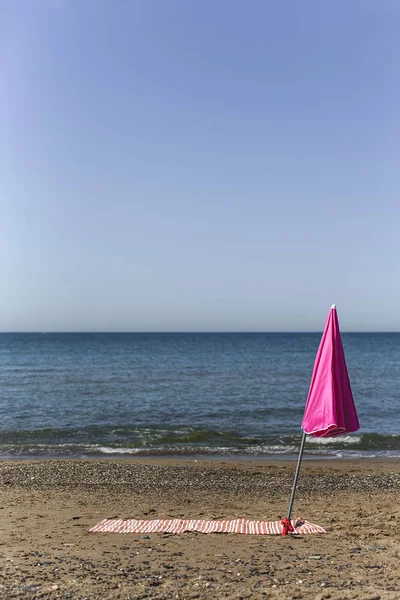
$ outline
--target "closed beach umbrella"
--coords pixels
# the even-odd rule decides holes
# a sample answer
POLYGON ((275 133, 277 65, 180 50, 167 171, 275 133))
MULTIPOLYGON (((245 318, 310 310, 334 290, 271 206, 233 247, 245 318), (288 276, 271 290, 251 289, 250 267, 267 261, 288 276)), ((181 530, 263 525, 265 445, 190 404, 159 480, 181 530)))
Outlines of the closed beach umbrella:
POLYGON ((333 304, 329 314, 316 357, 308 396, 302 423, 303 434, 294 482, 288 512, 288 520, 290 518, 300 466, 307 434, 317 437, 334 437, 359 430, 359 424, 350 384, 339 327, 336 308, 333 304))
POLYGON ((359 430, 359 424, 351 389, 338 322, 336 307, 333 305, 328 316, 324 331, 316 357, 302 425, 303 433, 310 434, 314 437, 332 437, 359 430))

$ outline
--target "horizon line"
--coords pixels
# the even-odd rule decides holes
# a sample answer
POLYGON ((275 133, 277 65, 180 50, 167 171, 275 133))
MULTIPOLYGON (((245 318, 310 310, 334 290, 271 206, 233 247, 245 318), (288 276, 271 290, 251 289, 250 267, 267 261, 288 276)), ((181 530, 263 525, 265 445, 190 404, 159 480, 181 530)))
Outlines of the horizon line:
MULTIPOLYGON (((69 331, 57 330, 52 330, 44 331, 38 330, 16 331, 0 331, 0 335, 15 334, 36 334, 40 335, 57 334, 147 334, 222 334, 310 334, 321 333, 323 329, 318 330, 231 330, 226 330, 222 331, 218 330, 156 330, 139 330, 135 331, 115 330, 104 331, 100 330, 73 330, 69 331)), ((368 334, 383 334, 381 333, 395 334, 400 333, 400 330, 347 330, 341 329, 341 333, 368 334)))

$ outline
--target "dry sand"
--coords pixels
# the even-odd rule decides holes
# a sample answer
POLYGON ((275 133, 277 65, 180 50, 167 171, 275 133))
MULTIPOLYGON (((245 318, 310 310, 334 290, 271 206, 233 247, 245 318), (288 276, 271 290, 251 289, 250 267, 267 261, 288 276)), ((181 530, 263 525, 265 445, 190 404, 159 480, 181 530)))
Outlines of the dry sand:
POLYGON ((227 518, 242 517, 273 520, 286 513, 294 467, 294 462, 161 460, 46 461, 10 461, 0 463, 1 511, 1 565, 0 598, 122 598, 172 598, 331 599, 400 599, 400 546, 399 522, 400 461, 304 461, 293 513, 327 528, 328 534, 292 538, 227 534, 152 534, 147 537, 131 534, 92 534, 87 530, 104 517, 142 518, 173 517, 227 518))

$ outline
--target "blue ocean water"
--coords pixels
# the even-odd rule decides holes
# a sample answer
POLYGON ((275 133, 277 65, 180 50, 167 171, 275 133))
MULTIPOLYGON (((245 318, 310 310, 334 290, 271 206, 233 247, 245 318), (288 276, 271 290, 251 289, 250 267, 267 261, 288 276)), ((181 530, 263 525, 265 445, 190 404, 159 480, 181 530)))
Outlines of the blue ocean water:
MULTIPOLYGON (((300 427, 315 357, 322 334, 306 333, 166 333, 4 334, 0 335, 0 457, 65 456, 136 456, 173 455, 259 457, 290 457, 295 455, 301 438, 300 427)), ((306 452, 309 456, 350 457, 375 456, 400 456, 400 438, 398 413, 400 381, 400 333, 343 333, 342 337, 352 387, 361 427, 356 434, 325 440, 307 439, 306 452)))

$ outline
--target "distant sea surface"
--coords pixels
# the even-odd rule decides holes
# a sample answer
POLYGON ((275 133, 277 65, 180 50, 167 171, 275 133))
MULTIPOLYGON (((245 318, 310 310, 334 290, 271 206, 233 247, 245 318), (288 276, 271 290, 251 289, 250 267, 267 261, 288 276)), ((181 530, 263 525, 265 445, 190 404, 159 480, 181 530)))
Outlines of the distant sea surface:
MULTIPOLYGON (((321 337, 321 333, 203 333, 145 333, 7 334, 0 334, 0 457, 50 457, 161 456, 284 458, 296 455, 301 436, 301 423, 315 357, 321 337)), ((343 333, 342 337, 352 388, 361 426, 356 434, 321 441, 309 437, 306 446, 306 457, 400 457, 400 333, 343 333)))

